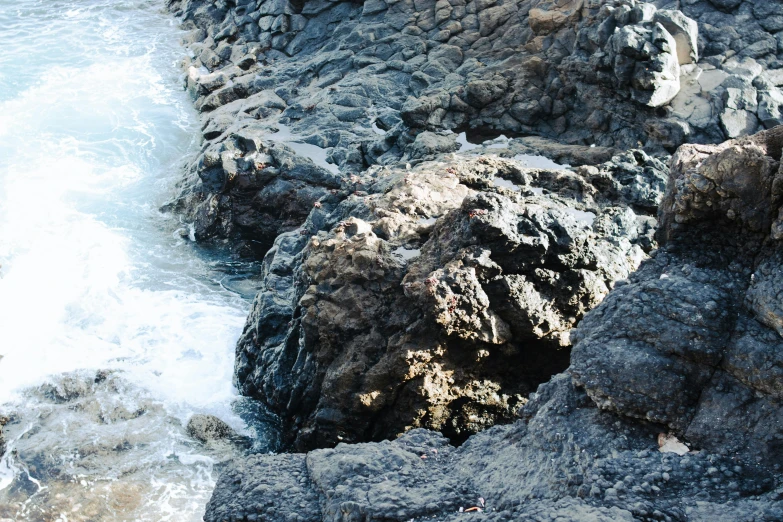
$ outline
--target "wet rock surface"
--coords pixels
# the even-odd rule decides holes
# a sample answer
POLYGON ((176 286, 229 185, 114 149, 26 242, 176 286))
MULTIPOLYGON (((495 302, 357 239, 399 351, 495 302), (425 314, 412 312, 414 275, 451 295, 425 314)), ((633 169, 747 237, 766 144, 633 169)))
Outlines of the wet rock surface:
POLYGON ((257 456, 254 461, 235 466, 221 477, 204 520, 270 520, 421 519, 452 520, 479 516, 493 520, 779 520, 783 515, 783 483, 779 381, 780 326, 776 281, 782 259, 778 242, 783 128, 777 128, 717 146, 685 145, 673 156, 667 193, 660 206, 659 249, 582 320, 570 337, 574 345, 570 369, 540 386, 521 409, 517 422, 485 429, 455 449, 439 432, 415 429, 391 442, 341 445, 304 454, 257 456), (296 466, 299 485, 285 501, 299 505, 301 511, 276 519, 276 496, 258 483, 275 484, 267 471, 283 464, 296 466))
MULTIPOLYGON (((172 507, 209 492, 211 471, 225 467, 230 459, 243 454, 243 448, 235 444, 203 444, 162 403, 131 383, 118 371, 80 371, 51 377, 48 383, 23 391, 24 405, 8 404, 4 407, 3 429, 7 438, 7 452, 0 462, 0 479, 8 479, 0 493, 0 520, 19 520, 41 522, 63 519, 63 514, 72 521, 159 519, 160 513, 149 500, 165 498, 172 507)), ((210 427, 220 426, 221 430, 203 429, 199 433, 225 432, 226 425, 213 416, 200 416, 210 427)), ((258 437, 257 446, 263 445, 263 437, 258 437)), ((267 442, 266 452, 272 445, 267 442)))
POLYGON ((780 356, 780 194, 780 131, 741 138, 783 123, 783 22, 780 4, 766 0, 611 1, 549 0, 305 2, 173 0, 168 4, 189 30, 185 85, 203 116, 203 149, 187 168, 179 197, 169 205, 191 225, 192 240, 225 240, 238 255, 263 257, 263 283, 237 347, 236 384, 243 394, 260 399, 282 418, 285 446, 304 453, 254 456, 232 465, 219 481, 205 520, 386 520, 486 518, 500 520, 782 520, 780 356), (541 165, 538 155, 574 166, 541 165))
POLYGON ((600 302, 616 280, 628 277, 650 250, 655 219, 638 209, 663 185, 665 165, 638 150, 596 167, 562 170, 527 168, 521 161, 480 156, 425 162, 413 168, 375 168, 353 178, 357 191, 344 199, 332 195, 319 202, 300 230, 281 235, 264 260, 264 281, 237 347, 236 377, 242 393, 262 400, 281 416, 289 442, 297 449, 331 446, 341 441, 383 440, 417 427, 435 428, 457 441, 500 421, 511 421, 529 393, 568 364, 570 331, 587 311, 600 302), (599 190, 596 186, 625 178, 623 190, 599 190))
POLYGON ((203 443, 230 442, 241 444, 243 442, 243 438, 233 430, 230 426, 220 419, 212 415, 200 414, 196 414, 189 419, 186 428, 188 435, 203 443))

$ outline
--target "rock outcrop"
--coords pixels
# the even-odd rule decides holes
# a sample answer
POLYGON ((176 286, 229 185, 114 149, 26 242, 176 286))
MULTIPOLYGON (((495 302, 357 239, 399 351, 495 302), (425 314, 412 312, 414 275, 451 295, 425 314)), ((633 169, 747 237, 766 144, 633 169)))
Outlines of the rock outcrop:
POLYGON ((783 6, 768 0, 609 1, 583 0, 389 0, 296 2, 288 0, 169 0, 189 30, 185 85, 203 116, 204 145, 170 207, 182 213, 196 241, 225 240, 238 254, 263 258, 263 283, 237 347, 236 384, 243 394, 260 399, 282 418, 285 445, 308 454, 255 455, 221 476, 205 520, 448 520, 480 515, 491 520, 783 520, 783 457, 780 300, 783 175, 780 170, 783 111, 783 6), (524 165, 532 153, 575 166, 569 170, 524 165), (342 444, 398 437, 394 442, 342 444))
POLYGON ((225 239, 242 255, 262 256, 277 235, 302 224, 310 206, 348 175, 360 173, 370 166, 414 162, 459 148, 449 131, 489 131, 509 136, 536 135, 562 143, 625 150, 643 145, 647 151, 673 150, 684 142, 715 143, 782 123, 783 84, 779 20, 783 18, 780 3, 764 0, 728 6, 705 0, 681 3, 678 11, 665 2, 572 0, 368 1, 362 3, 320 0, 302 3, 287 0, 243 1, 170 0, 169 5, 190 29, 186 85, 203 115, 204 150, 190 166, 179 200, 171 206, 184 214, 198 240, 225 239))
POLYGON ((5 416, 0 416, 0 458, 5 454, 6 448, 6 443, 5 439, 3 435, 3 428, 8 421, 8 418, 4 417, 5 416))
POLYGON ((783 406, 780 401, 781 317, 778 280, 783 264, 780 234, 783 126, 717 146, 684 145, 673 157, 669 185, 660 213, 659 248, 625 284, 618 284, 597 308, 587 313, 575 332, 571 369, 540 386, 520 411, 517 422, 484 430, 455 449, 438 432, 416 429, 391 442, 357 444, 296 454, 254 456, 221 475, 204 520, 404 520, 417 519, 454 520, 480 516, 488 520, 658 520, 681 521, 783 520, 783 459, 781 453, 783 406))
POLYGON ((684 145, 673 158, 668 190, 660 211, 661 225, 658 233, 663 246, 644 266, 585 318, 572 338, 576 345, 571 362, 575 380, 600 407, 662 424, 700 446, 717 453, 750 455, 764 461, 783 463, 783 314, 780 297, 783 268, 783 172, 780 167, 783 126, 756 135, 715 146, 684 145))
POLYGON ((533 521, 566 520, 624 521, 783 520, 783 492, 780 471, 700 450, 681 455, 659 451, 660 426, 637 421, 597 408, 587 395, 573 386, 569 375, 560 374, 539 389, 522 411, 522 419, 513 424, 494 427, 472 437, 457 449, 435 431, 413 430, 393 442, 346 445, 299 454, 258 455, 241 462, 221 476, 204 518, 208 522, 231 520, 307 521, 368 520, 450 520, 533 521))
POLYGON ((642 210, 655 208, 663 193, 665 165, 636 150, 597 167, 583 167, 574 171, 525 168, 521 161, 482 156, 425 162, 412 169, 376 168, 353 178, 358 191, 344 199, 332 194, 318 203, 301 230, 281 235, 265 258, 263 283, 237 347, 236 376, 240 392, 266 402, 282 419, 289 442, 297 449, 332 446, 341 441, 383 440, 420 426, 435 429, 458 441, 499 421, 511 421, 531 391, 568 365, 570 331, 586 312, 598 304, 617 280, 627 278, 651 249, 654 219, 642 210))

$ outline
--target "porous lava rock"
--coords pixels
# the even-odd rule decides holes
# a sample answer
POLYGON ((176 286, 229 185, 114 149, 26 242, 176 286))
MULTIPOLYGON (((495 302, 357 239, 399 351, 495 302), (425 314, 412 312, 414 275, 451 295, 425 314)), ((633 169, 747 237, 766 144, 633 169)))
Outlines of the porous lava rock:
POLYGON ((301 449, 330 446, 342 441, 382 440, 421 426, 439 430, 458 441, 499 421, 510 421, 529 393, 568 364, 570 331, 586 312, 601 302, 616 280, 625 279, 645 257, 652 245, 653 218, 642 211, 655 188, 663 189, 664 164, 637 150, 602 165, 573 171, 525 168, 521 161, 482 156, 425 162, 411 169, 376 168, 353 180, 358 190, 345 199, 330 195, 320 201, 300 230, 280 235, 264 260, 263 282, 237 346, 236 381, 242 393, 266 402, 282 419, 288 442, 301 449), (612 190, 615 179, 626 179, 623 190, 612 190))
POLYGON ((776 128, 715 146, 683 145, 673 157, 668 190, 661 208, 659 236, 662 248, 582 322, 572 336, 575 346, 571 370, 576 381, 601 408, 660 423, 696 444, 719 454, 751 456, 764 461, 783 463, 783 318, 780 297, 783 256, 781 225, 783 219, 783 172, 780 167, 783 127, 776 128))
POLYGON ((627 521, 778 520, 783 517, 780 471, 701 450, 681 455, 660 452, 656 441, 662 427, 600 410, 584 392, 574 387, 568 374, 560 374, 541 387, 522 411, 522 418, 513 424, 496 426, 474 436, 456 449, 437 432, 416 429, 393 441, 359 444, 340 444, 336 448, 316 450, 306 454, 257 455, 238 463, 220 477, 204 518, 207 522, 230 520, 309 521, 366 520, 410 521, 420 519, 443 521, 471 520, 512 521, 587 520, 603 522, 627 521))
POLYGON ((674 151, 682 142, 715 143, 783 123, 781 7, 777 1, 757 0, 728 5, 706 1, 641 3, 634 0, 399 0, 393 1, 169 0, 168 5, 190 31, 185 38, 190 56, 184 60, 185 86, 202 114, 203 146, 196 159, 190 162, 177 199, 168 207, 181 213, 198 241, 228 240, 233 252, 261 258, 277 236, 302 224, 309 206, 340 180, 374 165, 391 166, 426 160, 457 149, 456 132, 504 134, 510 147, 531 135, 550 144, 544 149, 551 153, 561 144, 591 146, 613 154, 642 146, 648 152, 674 151))
POLYGON ((296 504, 302 509, 285 520, 406 520, 422 518, 446 521, 476 517, 489 520, 677 520, 783 520, 783 460, 781 456, 780 311, 781 236, 783 126, 716 146, 684 145, 672 157, 669 184, 660 208, 658 238, 661 245, 626 282, 618 282, 602 303, 586 314, 570 337, 574 344, 570 369, 540 386, 521 409, 517 422, 485 429, 455 449, 436 431, 415 429, 390 442, 339 445, 302 454, 262 455, 233 467, 221 477, 206 512, 205 521, 276 519, 278 506, 296 504), (296 465, 298 485, 281 498, 268 486, 279 479, 272 469, 296 465))

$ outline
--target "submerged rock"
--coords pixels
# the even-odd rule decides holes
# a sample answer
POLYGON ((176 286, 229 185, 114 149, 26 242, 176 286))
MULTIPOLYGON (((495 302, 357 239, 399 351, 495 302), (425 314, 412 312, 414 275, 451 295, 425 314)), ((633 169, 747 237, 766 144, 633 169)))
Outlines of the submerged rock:
POLYGON ((537 385, 568 366, 569 333, 585 313, 600 302, 615 282, 628 276, 646 256, 655 220, 630 206, 661 189, 665 166, 640 152, 635 156, 620 156, 603 166, 575 171, 526 168, 520 161, 486 157, 464 157, 424 163, 412 169, 374 169, 354 182, 360 190, 337 205, 328 198, 315 208, 301 230, 281 235, 264 260, 264 281, 237 346, 236 379, 241 392, 264 401, 282 418, 289 441, 298 449, 334 445, 340 441, 382 440, 419 426, 437 429, 458 441, 499 421, 509 421, 537 385), (600 192, 593 184, 624 177, 628 178, 622 190, 600 192))
MULTIPOLYGON (((169 414, 165 405, 131 383, 118 371, 80 371, 51 377, 46 384, 20 391, 23 403, 5 405, 9 419, 0 419, 6 437, 12 441, 0 467, 0 477, 11 480, 0 492, 0 520, 56 520, 68 512, 68 520, 137 520, 150 518, 149 498, 174 491, 183 491, 182 502, 192 503, 195 498, 208 496, 211 485, 204 479, 232 458, 244 454, 235 444, 200 444, 190 439, 180 420, 169 414), (12 475, 5 475, 5 464, 13 471, 12 475)), ((200 433, 205 436, 222 434, 226 428, 213 422, 203 425, 200 433)), ((170 507, 179 505, 177 498, 171 498, 170 507)))

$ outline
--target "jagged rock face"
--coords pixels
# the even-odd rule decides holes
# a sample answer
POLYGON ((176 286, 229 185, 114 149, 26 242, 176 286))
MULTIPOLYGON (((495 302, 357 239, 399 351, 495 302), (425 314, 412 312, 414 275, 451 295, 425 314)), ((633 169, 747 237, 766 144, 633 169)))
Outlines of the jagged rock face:
MULTIPOLYGON (((267 0, 240 1, 171 0, 169 5, 192 31, 186 40, 193 55, 186 62, 186 86, 204 115, 202 155, 190 165, 176 209, 184 214, 198 240, 230 239, 235 252, 261 257, 276 235, 302 224, 308 207, 334 185, 305 176, 290 179, 272 160, 270 171, 250 167, 252 183, 236 183, 236 156, 223 163, 215 158, 238 148, 235 134, 250 133, 267 142, 257 150, 271 156, 272 135, 285 124, 292 134, 286 138, 289 144, 304 144, 347 176, 372 166, 421 161, 458 148, 449 130, 473 128, 515 135, 538 135, 570 144, 594 145, 614 153, 644 144, 648 150, 675 150, 682 142, 718 142, 782 123, 783 86, 779 19, 783 19, 780 3, 763 0, 728 6, 701 1, 684 3, 678 11, 629 0, 545 0, 412 0, 355 2, 267 0)), ((290 168, 314 169, 304 153, 295 152, 290 168)))
POLYGON ((263 256, 280 233, 296 229, 306 218, 316 201, 341 187, 342 182, 339 176, 296 154, 284 144, 264 140, 264 133, 252 128, 238 128, 209 145, 198 161, 198 175, 205 190, 191 193, 187 196, 196 241, 213 237, 236 238, 235 250, 248 256, 263 256))
POLYGON ((394 436, 414 427, 430 427, 459 440, 495 423, 513 419, 517 408, 537 385, 568 365, 570 331, 585 313, 600 302, 616 280, 628 277, 651 247, 654 219, 639 210, 657 186, 662 189, 666 166, 638 151, 618 157, 606 165, 569 171, 524 168, 519 161, 485 157, 426 162, 412 169, 371 169, 366 176, 354 178, 359 191, 342 201, 337 194, 321 201, 301 230, 281 235, 264 260, 264 281, 237 347, 236 378, 241 393, 264 400, 283 418, 289 440, 296 448, 329 447, 341 441, 376 440, 394 436))
POLYGON ((662 249, 582 321, 572 338, 575 344, 572 360, 573 377, 602 408, 663 424, 695 444, 717 453, 751 456, 770 462, 783 462, 783 335, 780 296, 783 249, 780 244, 783 195, 783 172, 780 167, 783 126, 717 146, 684 145, 673 158, 669 186, 660 212, 662 249))
POLYGON ((0 457, 2 457, 5 452, 6 448, 6 443, 3 434, 3 427, 8 421, 7 417, 0 416, 0 457))
POLYGON ((561 374, 542 387, 522 411, 522 419, 511 425, 497 426, 475 435, 459 448, 452 447, 439 433, 416 429, 391 442, 344 445, 303 454, 257 455, 240 462, 220 477, 204 518, 208 522, 227 520, 305 520, 309 521, 364 520, 407 521, 413 519, 464 520, 480 507, 482 521, 553 520, 629 521, 638 520, 780 520, 782 516, 780 480, 768 469, 703 451, 680 455, 658 452, 657 436, 662 428, 599 410, 585 393, 573 387, 569 375, 561 374))

